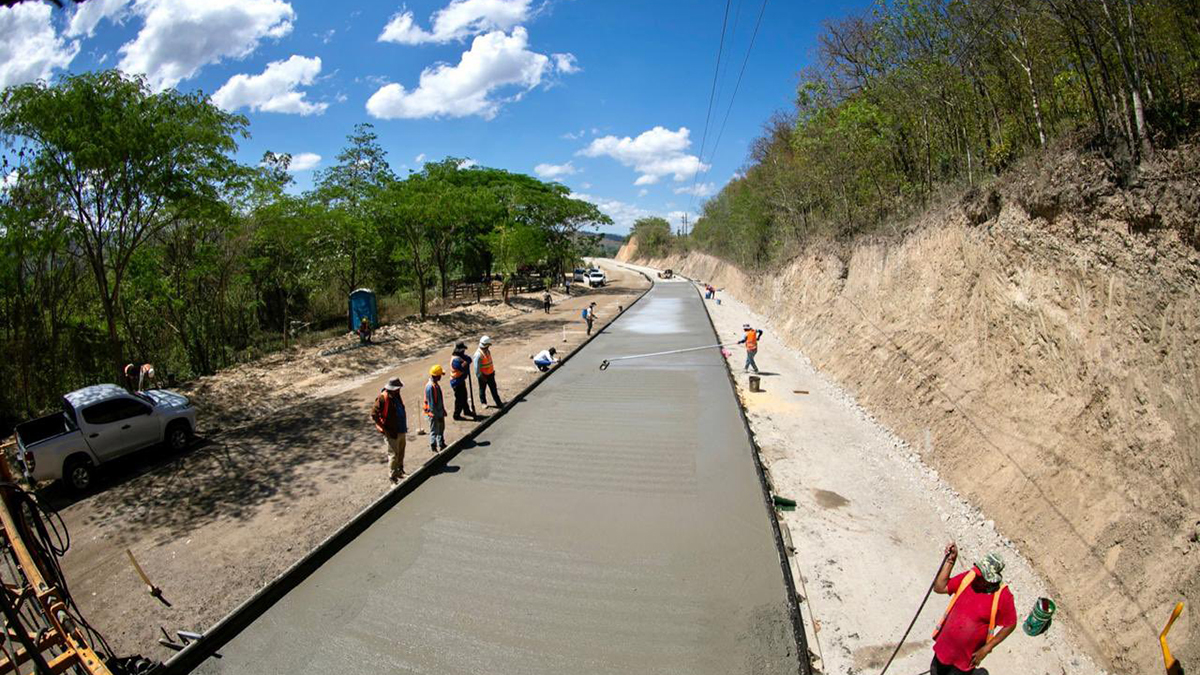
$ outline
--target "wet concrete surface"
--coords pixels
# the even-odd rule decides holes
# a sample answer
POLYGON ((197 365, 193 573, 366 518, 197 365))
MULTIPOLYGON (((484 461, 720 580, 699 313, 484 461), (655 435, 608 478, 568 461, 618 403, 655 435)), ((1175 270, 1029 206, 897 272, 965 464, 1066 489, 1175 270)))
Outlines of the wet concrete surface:
POLYGON ((717 349, 618 362, 602 373, 598 367, 602 359, 716 343, 700 299, 688 283, 659 283, 645 298, 451 461, 447 471, 428 480, 338 553, 199 668, 202 673, 382 672, 442 673, 796 673, 799 666, 779 560, 736 400, 717 349))

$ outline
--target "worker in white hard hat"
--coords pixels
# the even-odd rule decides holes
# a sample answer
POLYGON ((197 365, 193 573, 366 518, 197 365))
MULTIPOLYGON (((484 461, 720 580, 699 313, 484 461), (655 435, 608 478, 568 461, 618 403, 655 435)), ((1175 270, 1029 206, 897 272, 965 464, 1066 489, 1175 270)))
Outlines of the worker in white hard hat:
POLYGON ((485 334, 479 341, 479 347, 474 356, 474 367, 480 394, 481 404, 487 407, 487 399, 486 390, 490 388, 495 408, 502 408, 503 404, 498 393, 493 360, 490 350, 492 339, 485 334))

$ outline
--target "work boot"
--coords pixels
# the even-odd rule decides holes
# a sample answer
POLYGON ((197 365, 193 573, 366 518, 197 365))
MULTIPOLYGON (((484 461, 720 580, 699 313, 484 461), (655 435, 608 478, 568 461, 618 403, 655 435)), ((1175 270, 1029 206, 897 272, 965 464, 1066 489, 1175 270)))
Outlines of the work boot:
POLYGON ((452 416, 452 419, 456 421, 462 421, 465 419, 464 418, 457 414, 456 414, 452 416))

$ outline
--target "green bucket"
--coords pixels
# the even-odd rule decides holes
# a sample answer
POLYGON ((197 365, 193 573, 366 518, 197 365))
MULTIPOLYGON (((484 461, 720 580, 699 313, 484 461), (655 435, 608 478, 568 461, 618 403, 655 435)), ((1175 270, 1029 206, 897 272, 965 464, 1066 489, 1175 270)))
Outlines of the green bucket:
POLYGON ((1026 634, 1030 636, 1036 636, 1045 633, 1050 627, 1056 608, 1055 603, 1048 598, 1039 598, 1035 603, 1032 610, 1026 619, 1023 625, 1023 629, 1026 634))

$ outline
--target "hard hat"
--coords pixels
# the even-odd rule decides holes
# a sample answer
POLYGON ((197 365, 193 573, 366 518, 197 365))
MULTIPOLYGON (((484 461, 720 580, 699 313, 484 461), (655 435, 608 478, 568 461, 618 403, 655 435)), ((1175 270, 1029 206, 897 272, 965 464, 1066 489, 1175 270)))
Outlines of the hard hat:
POLYGON ((488 346, 492 344, 492 340, 489 336, 485 335, 480 338, 479 344, 482 346, 488 346))
POLYGON ((750 330, 751 328, 750 324, 746 323, 747 324, 743 324, 743 330, 750 330))
POLYGON ((444 374, 444 370, 440 364, 436 364, 431 367, 429 372, 431 376, 441 376, 444 374))

